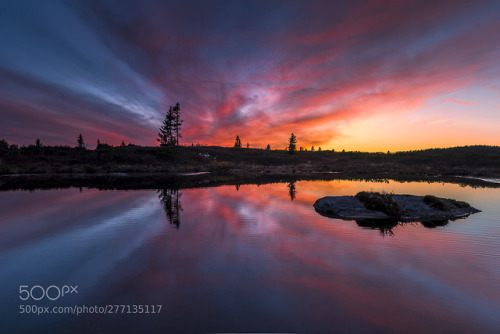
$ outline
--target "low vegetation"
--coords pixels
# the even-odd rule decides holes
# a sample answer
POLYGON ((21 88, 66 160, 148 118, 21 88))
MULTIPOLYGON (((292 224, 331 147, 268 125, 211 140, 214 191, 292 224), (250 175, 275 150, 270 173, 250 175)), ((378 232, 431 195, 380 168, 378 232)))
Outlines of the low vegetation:
POLYGON ((432 195, 425 195, 422 200, 425 203, 432 208, 437 210, 444 211, 448 211, 452 209, 452 207, 440 199, 432 195))
POLYGON ((462 201, 455 200, 453 199, 449 199, 450 202, 454 205, 459 208, 469 208, 470 206, 470 204, 466 202, 462 201))
POLYGON ((362 191, 355 195, 356 198, 362 202, 367 209, 383 212, 392 217, 399 217, 400 213, 400 208, 398 203, 394 200, 393 195, 388 193, 370 192, 362 191))
POLYGON ((469 182, 468 177, 500 177, 500 147, 481 146, 393 153, 375 153, 323 151, 297 151, 292 155, 286 149, 278 150, 235 147, 201 146, 179 146, 149 147, 130 145, 111 146, 100 142, 96 149, 88 149, 82 144, 76 147, 60 146, 46 146, 40 143, 22 147, 0 140, 0 174, 59 174, 160 173, 186 173, 203 171, 241 176, 260 175, 268 175, 304 177, 329 174, 344 178, 374 179, 421 180, 437 180, 450 181, 449 178, 462 177, 459 182, 469 182))

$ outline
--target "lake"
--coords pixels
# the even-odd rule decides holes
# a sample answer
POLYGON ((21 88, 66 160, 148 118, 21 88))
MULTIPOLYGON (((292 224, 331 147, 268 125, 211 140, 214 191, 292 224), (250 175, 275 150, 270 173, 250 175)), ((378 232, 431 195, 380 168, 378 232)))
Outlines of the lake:
POLYGON ((335 180, 183 189, 108 191, 76 188, 34 191, 10 191, 0 193, 0 238, 1 310, 0 333, 132 332, 153 333, 272 332, 317 333, 500 333, 500 189, 462 187, 454 184, 346 181, 335 180), (429 194, 466 201, 483 212, 438 227, 409 222, 386 230, 365 228, 356 223, 321 216, 313 208, 314 201, 324 196, 353 195, 362 190, 370 190, 419 195, 429 194))

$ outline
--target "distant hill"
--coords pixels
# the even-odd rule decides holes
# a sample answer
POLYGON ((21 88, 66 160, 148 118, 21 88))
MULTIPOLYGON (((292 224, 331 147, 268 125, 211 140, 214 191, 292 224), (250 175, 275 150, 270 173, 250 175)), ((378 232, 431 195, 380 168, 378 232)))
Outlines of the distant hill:
POLYGON ((462 146, 446 148, 433 148, 420 150, 410 151, 396 152, 399 153, 417 153, 415 152, 424 153, 436 153, 441 154, 445 153, 446 154, 450 153, 459 154, 500 154, 500 147, 498 146, 476 145, 471 146, 462 146))

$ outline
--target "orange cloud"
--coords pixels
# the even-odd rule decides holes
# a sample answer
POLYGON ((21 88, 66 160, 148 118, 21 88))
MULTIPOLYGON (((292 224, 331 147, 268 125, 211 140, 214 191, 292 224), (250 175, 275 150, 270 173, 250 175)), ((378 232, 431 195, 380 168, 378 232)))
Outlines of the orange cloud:
MULTIPOLYGON (((392 0, 369 0, 358 2, 320 1, 314 2, 295 2, 285 6, 278 2, 248 2, 245 8, 238 4, 221 10, 216 3, 210 6, 179 3, 175 10, 159 2, 137 5, 130 2, 121 5, 121 11, 129 13, 131 18, 121 21, 99 6, 87 8, 90 16, 81 15, 82 26, 90 36, 104 36, 89 45, 80 45, 90 59, 72 53, 62 54, 59 62, 51 46, 57 44, 73 46, 74 39, 60 34, 64 29, 57 29, 37 43, 21 38, 10 49, 9 54, 26 54, 37 44, 38 61, 29 60, 19 68, 7 68, 0 71, 0 104, 3 120, 0 130, 8 141, 31 143, 38 137, 45 143, 72 143, 80 131, 92 143, 97 139, 116 144, 122 139, 140 144, 157 145, 156 134, 169 105, 180 102, 183 122, 181 143, 233 146, 235 134, 252 147, 284 147, 291 131, 299 137, 299 146, 337 147, 340 139, 346 149, 387 151, 395 141, 418 147, 421 143, 418 137, 408 141, 404 132, 425 132, 425 125, 412 123, 410 114, 421 113, 429 120, 441 118, 427 105, 439 98, 469 87, 478 92, 499 75, 497 39, 500 24, 489 16, 489 6, 454 0, 407 2, 392 0), (388 127, 371 128, 366 119, 398 118, 398 132, 388 127), (42 59, 48 59, 61 65, 56 72, 42 59), (93 63, 93 53, 104 55, 106 59, 93 63), (370 133, 382 134, 374 147, 370 133)), ((487 141, 480 128, 488 118, 481 109, 471 116, 444 106, 456 122, 467 123, 467 116, 476 119, 477 127, 466 132, 487 141)), ((453 142, 464 139, 452 122, 446 135, 453 142)), ((475 103, 444 98, 451 103, 471 105, 475 103)), ((496 104, 481 97, 481 105, 496 104)))

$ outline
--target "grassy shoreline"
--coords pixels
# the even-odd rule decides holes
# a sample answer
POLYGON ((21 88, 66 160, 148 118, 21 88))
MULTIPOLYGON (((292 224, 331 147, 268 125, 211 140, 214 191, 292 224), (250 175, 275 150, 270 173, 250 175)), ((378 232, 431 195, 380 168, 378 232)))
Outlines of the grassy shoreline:
POLYGON ((114 188, 113 183, 127 183, 124 180, 153 189, 163 182, 173 183, 176 178, 187 184, 196 183, 199 179, 217 183, 222 182, 236 184, 266 182, 281 179, 285 180, 322 179, 353 179, 376 180, 390 179, 406 181, 449 182, 475 186, 491 186, 495 188, 495 184, 477 178, 500 178, 500 147, 484 146, 476 146, 391 153, 336 152, 330 151, 312 152, 308 151, 291 154, 283 150, 241 149, 212 146, 149 147, 133 146, 109 147, 92 150, 85 150, 67 147, 40 147, 30 146, 21 148, 7 148, 0 151, 0 189, 8 189, 7 184, 23 184, 29 188, 50 184, 72 185, 85 184, 114 188), (182 173, 211 172, 204 175, 192 175, 178 176, 182 173))
POLYGON ((174 189, 205 188, 226 185, 240 186, 246 184, 253 184, 260 185, 272 183, 291 183, 301 181, 329 181, 338 180, 384 182, 391 180, 399 182, 451 183, 476 188, 500 188, 500 183, 494 183, 478 179, 455 177, 421 178, 416 177, 380 178, 369 178, 351 177, 339 174, 319 174, 306 176, 294 175, 250 175, 218 174, 213 173, 196 175, 168 174, 57 174, 7 175, 0 176, 0 191, 21 190, 30 190, 77 188, 90 188, 104 190, 125 190, 158 189, 170 188, 174 189))

